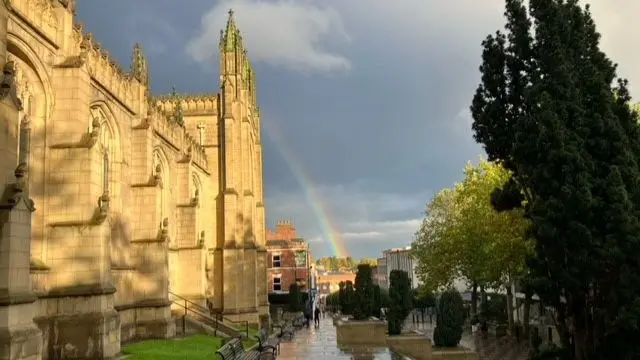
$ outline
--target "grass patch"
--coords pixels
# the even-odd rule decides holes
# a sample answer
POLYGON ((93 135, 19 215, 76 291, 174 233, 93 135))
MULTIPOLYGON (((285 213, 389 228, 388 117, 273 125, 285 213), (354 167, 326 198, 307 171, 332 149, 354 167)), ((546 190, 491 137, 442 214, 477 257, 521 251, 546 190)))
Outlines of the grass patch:
MULTIPOLYGON (((194 335, 185 338, 173 339, 149 340, 131 344, 125 345, 122 350, 123 354, 127 355, 125 360, 209 360, 218 358, 215 353, 221 346, 223 338, 205 335, 194 335)), ((245 349, 254 345, 256 341, 250 340, 243 341, 245 349)))
MULTIPOLYGON (((257 326, 253 325, 249 325, 248 330, 248 335, 250 339, 254 339, 258 336, 259 332, 259 328, 257 326)), ((235 327, 234 325, 233 329, 239 333, 245 335, 247 331, 247 330, 244 326, 242 327, 235 327)))

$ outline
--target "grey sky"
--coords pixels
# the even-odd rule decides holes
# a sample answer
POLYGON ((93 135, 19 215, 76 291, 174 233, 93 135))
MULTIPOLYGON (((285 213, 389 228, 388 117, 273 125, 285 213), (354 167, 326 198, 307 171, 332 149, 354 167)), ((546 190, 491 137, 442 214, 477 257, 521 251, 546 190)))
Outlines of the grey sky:
MULTIPOLYGON (((218 87, 217 43, 229 8, 233 9, 257 71, 259 100, 263 117, 266 204, 269 225, 282 218, 293 220, 301 235, 311 240, 315 256, 331 255, 327 231, 303 189, 313 187, 353 256, 377 256, 383 248, 408 245, 419 224, 424 206, 433 192, 458 180, 465 162, 477 159, 483 151, 471 138, 468 106, 479 79, 480 43, 490 33, 502 27, 503 0, 369 0, 329 1, 279 0, 182 1, 162 0, 79 1, 78 17, 103 45, 125 65, 129 63, 130 48, 138 40, 149 57, 153 93, 168 92, 173 85, 182 92, 216 91, 218 87), (286 158, 292 159, 311 183, 296 176, 286 158)), ((632 85, 640 80, 640 49, 634 42, 638 27, 635 17, 640 11, 640 2, 636 0, 592 0, 593 12, 603 38, 603 48, 620 66, 620 74, 630 79, 632 85)))

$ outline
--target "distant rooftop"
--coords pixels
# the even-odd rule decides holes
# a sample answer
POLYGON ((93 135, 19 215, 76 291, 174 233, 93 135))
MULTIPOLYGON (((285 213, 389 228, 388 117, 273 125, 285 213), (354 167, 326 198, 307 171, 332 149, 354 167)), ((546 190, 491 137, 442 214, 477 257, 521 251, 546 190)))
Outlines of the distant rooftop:
POLYGON ((411 246, 407 246, 403 248, 393 248, 385 250, 382 252, 385 253, 399 252, 411 250, 411 246))

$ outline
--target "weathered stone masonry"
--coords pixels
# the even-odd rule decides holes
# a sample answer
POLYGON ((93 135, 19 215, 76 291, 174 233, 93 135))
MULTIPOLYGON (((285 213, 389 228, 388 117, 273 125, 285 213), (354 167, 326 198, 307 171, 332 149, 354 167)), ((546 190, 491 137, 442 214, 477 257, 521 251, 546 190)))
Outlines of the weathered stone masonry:
POLYGON ((254 73, 232 14, 220 40, 220 94, 150 96, 147 62, 140 46, 134 46, 130 71, 123 71, 102 47, 74 21, 74 0, 4 0, 0 6, 0 66, 4 68, 0 88, 0 186, 4 189, 0 205, 0 359, 109 359, 119 355, 121 342, 141 338, 173 336, 176 327, 171 317, 170 292, 201 302, 209 302, 227 317, 257 323, 259 315, 267 315, 265 228, 262 180, 262 149, 254 73))

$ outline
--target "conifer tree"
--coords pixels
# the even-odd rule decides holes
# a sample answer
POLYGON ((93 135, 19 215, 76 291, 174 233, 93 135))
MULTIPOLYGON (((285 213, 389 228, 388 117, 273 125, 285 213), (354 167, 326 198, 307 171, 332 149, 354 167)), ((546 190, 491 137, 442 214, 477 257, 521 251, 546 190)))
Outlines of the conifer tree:
POLYGON ((346 315, 351 315, 353 314, 355 297, 355 293, 353 285, 354 284, 350 281, 346 281, 345 285, 344 296, 344 300, 342 312, 346 315))
POLYGON ((374 302, 374 287, 372 277, 372 270, 370 264, 362 263, 357 266, 357 271, 355 281, 355 287, 354 302, 353 315, 355 320, 367 320, 371 315, 374 302))
POLYGON ((522 0, 506 0, 506 33, 498 32, 484 40, 481 70, 482 79, 471 106, 476 141, 483 144, 490 161, 500 161, 512 174, 512 180, 492 194, 492 202, 497 211, 522 206, 531 222, 529 233, 535 243, 535 253, 528 262, 530 287, 546 304, 555 307, 558 331, 566 348, 573 346, 576 359, 637 359, 640 353, 640 337, 640 229, 638 218, 640 207, 640 141, 637 117, 629 105, 630 99, 625 79, 616 81, 616 67, 599 48, 599 36, 588 7, 582 9, 577 0, 528 0, 528 9, 522 0), (569 329, 573 329, 574 345, 569 342, 569 329))
POLYGON ((389 335, 397 335, 401 334, 403 323, 413 308, 410 279, 407 272, 402 270, 392 270, 389 277, 390 283, 389 293, 390 299, 388 318, 388 323, 387 321, 389 335))

